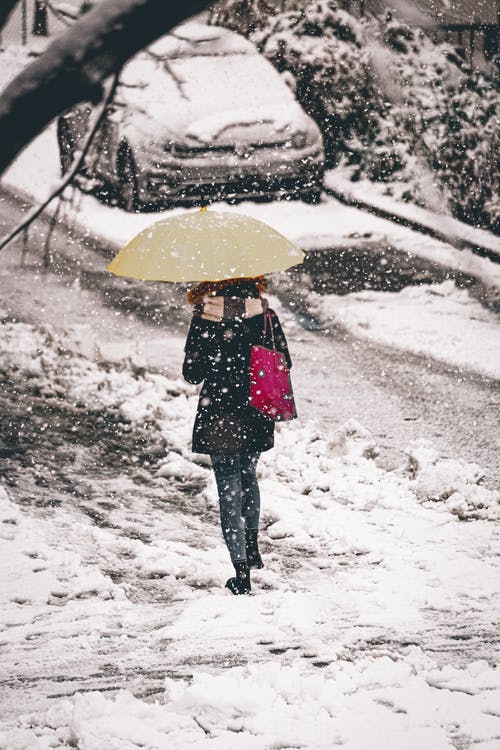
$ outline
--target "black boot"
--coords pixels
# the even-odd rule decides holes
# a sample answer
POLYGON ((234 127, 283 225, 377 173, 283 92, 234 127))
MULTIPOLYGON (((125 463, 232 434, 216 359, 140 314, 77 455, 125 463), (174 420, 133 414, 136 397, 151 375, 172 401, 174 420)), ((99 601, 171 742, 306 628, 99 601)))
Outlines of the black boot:
POLYGON ((232 593, 236 595, 249 594, 251 590, 250 574, 249 567, 246 561, 242 561, 233 563, 236 572, 236 576, 228 579, 225 585, 232 593))
POLYGON ((245 539, 246 551, 248 566, 251 568, 263 569, 264 565, 258 549, 258 531, 254 530, 245 530, 245 539))

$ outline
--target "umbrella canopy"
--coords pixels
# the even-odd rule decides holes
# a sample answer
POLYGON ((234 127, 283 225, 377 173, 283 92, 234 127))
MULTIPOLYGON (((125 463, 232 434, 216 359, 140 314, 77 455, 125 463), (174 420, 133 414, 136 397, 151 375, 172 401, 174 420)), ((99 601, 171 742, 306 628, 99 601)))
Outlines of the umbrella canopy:
POLYGON ((211 280, 216 281, 230 278, 253 277, 276 271, 285 270, 304 261, 304 253, 285 237, 265 223, 242 214, 201 209, 197 211, 161 220, 138 234, 124 247, 106 268, 114 274, 144 280, 179 282, 211 280))

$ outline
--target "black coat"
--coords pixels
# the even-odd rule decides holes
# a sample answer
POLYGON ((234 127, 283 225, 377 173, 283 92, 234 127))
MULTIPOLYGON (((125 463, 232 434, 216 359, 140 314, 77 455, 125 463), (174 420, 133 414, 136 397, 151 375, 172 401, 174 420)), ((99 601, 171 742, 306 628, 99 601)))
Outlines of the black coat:
MULTIPOLYGON (((264 314, 260 314, 246 319, 220 322, 213 322, 195 315, 192 320, 185 347, 185 358, 183 366, 183 376, 189 383, 196 384, 204 381, 200 394, 193 433, 192 450, 197 453, 220 454, 247 452, 259 453, 274 447, 274 422, 263 415, 248 403, 250 381, 249 368, 251 344, 263 344, 272 348, 269 326, 263 343, 264 314)), ((276 314, 270 309, 276 349, 284 353, 289 367, 291 362, 285 337, 276 314)))

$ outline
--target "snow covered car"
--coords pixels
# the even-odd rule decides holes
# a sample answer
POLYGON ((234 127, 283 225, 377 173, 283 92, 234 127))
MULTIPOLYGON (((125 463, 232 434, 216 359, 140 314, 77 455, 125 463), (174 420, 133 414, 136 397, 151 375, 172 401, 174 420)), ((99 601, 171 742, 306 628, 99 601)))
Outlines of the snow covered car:
MULTIPOLYGON (((111 196, 124 208, 132 211, 144 206, 191 204, 217 198, 299 197, 312 202, 319 200, 323 180, 324 157, 322 139, 317 125, 302 109, 280 75, 249 41, 232 31, 199 23, 191 22, 178 27, 137 55, 124 67, 116 93, 86 159, 84 175, 79 178, 80 188, 111 196)), ((89 106, 80 106, 64 114, 58 120, 58 137, 63 173, 69 169, 76 150, 83 141, 90 112, 89 106)))

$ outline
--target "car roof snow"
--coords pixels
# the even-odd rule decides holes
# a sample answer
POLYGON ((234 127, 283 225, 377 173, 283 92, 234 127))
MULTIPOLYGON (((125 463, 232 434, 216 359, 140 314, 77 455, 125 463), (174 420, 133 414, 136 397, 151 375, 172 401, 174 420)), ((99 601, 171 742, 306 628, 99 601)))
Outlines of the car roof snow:
POLYGON ((256 54, 257 50, 253 44, 240 35, 230 30, 197 22, 189 22, 176 27, 173 31, 157 40, 146 49, 155 57, 163 59, 173 59, 181 57, 206 56, 238 54, 256 54))

